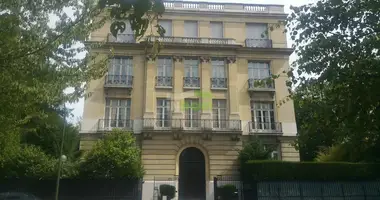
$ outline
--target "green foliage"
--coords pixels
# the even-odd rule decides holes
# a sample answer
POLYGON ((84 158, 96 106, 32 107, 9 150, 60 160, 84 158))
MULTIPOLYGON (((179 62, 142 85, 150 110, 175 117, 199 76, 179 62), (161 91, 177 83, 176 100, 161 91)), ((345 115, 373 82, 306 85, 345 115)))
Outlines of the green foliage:
MULTIPOLYGON (((37 146, 41 148, 45 153, 54 157, 59 158, 61 154, 60 150, 62 139, 63 129, 65 129, 64 141, 62 154, 66 156, 69 160, 73 160, 80 156, 79 147, 79 127, 67 122, 64 119, 58 111, 50 109, 50 110, 45 111, 47 118, 39 118, 37 117, 33 118, 26 124, 24 133, 22 138, 22 142, 28 144, 32 144, 37 146)), ((62 112, 67 116, 66 111, 62 112)))
POLYGON ((3 165, 0 171, 0 177, 7 178, 35 178, 39 179, 46 178, 52 178, 55 174, 55 160, 51 157, 45 154, 40 148, 30 145, 21 147, 16 151, 6 155, 3 158, 3 165))
POLYGON ((250 161, 242 166, 241 175, 243 180, 248 182, 251 181, 279 181, 284 180, 291 181, 289 180, 320 181, 344 181, 367 180, 380 180, 380 164, 363 164, 355 163, 333 162, 322 163, 312 162, 293 162, 271 161, 250 161))
POLYGON ((220 200, 232 200, 236 198, 237 196, 237 189, 235 185, 228 184, 217 188, 218 190, 218 195, 220 198, 220 200))
MULTIPOLYGON (((380 161, 380 155, 377 153, 380 149, 380 105, 380 91, 378 87, 380 83, 379 74, 380 58, 379 22, 380 12, 378 0, 358 1, 319 0, 315 3, 293 8, 288 20, 288 26, 295 50, 297 60, 293 63, 291 73, 292 83, 302 87, 311 88, 313 95, 323 97, 322 101, 313 102, 313 99, 307 99, 303 102, 313 107, 311 114, 316 114, 316 119, 308 117, 301 126, 300 133, 316 137, 322 132, 327 136, 325 141, 325 136, 306 143, 312 143, 312 148, 308 150, 311 154, 309 160, 316 156, 316 146, 329 146, 331 141, 334 145, 345 144, 350 155, 347 161, 357 162, 364 161, 380 161), (313 89, 314 85, 318 85, 320 93, 313 89)), ((308 108, 304 105, 302 113, 306 113, 308 108)))
POLYGON ((170 200, 174 198, 176 193, 176 189, 175 186, 164 184, 163 184, 159 186, 160 195, 160 199, 162 199, 163 196, 167 196, 167 199, 170 200))
POLYGON ((98 141, 90 151, 85 155, 83 163, 82 162, 80 172, 82 176, 93 178, 105 178, 109 179, 118 178, 140 178, 143 176, 144 172, 141 161, 140 149, 138 148, 134 137, 131 133, 127 133, 121 130, 114 130, 110 133, 107 133, 104 137, 104 139, 98 141))
POLYGON ((241 165, 250 160, 267 160, 271 158, 271 154, 272 150, 265 147, 262 143, 257 137, 253 137, 248 141, 244 143, 242 150, 239 151, 239 154, 238 159, 241 165))
POLYGON ((349 160, 349 152, 347 147, 342 144, 340 145, 335 145, 321 150, 318 154, 315 160, 315 161, 322 162, 333 162, 349 160))

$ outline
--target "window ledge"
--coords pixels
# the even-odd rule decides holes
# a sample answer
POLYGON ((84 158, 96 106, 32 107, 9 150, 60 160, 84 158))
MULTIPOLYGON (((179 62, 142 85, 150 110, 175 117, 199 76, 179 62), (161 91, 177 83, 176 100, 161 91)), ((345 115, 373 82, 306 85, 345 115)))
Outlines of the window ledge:
POLYGON ((155 88, 160 89, 171 89, 174 87, 172 86, 155 86, 155 88))
POLYGON ((227 90, 229 88, 219 88, 211 87, 211 90, 227 90))
POLYGON ((183 88, 186 89, 200 89, 200 87, 188 87, 184 86, 183 88))

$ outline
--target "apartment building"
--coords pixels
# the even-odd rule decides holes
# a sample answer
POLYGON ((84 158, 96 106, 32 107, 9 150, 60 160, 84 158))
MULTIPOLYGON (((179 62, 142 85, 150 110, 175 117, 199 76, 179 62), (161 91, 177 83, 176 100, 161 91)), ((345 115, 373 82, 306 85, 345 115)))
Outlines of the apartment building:
POLYGON ((272 154, 273 158, 288 161, 299 161, 299 155, 292 145, 297 133, 293 102, 290 100, 280 104, 288 95, 286 84, 287 76, 282 72, 288 70, 289 66, 288 60, 292 50, 288 48, 283 26, 263 34, 272 25, 285 18, 284 6, 228 3, 211 3, 175 1, 165 2, 166 12, 158 22, 166 29, 165 37, 156 36, 150 39, 159 40, 163 47, 156 58, 146 53, 146 37, 137 42, 129 27, 115 39, 109 32, 110 22, 92 34, 90 41, 106 41, 105 46, 91 50, 108 57, 112 47, 114 55, 110 61, 108 73, 101 80, 92 80, 87 91, 93 94, 85 100, 83 119, 81 149, 89 149, 101 134, 114 128, 120 128, 133 131, 141 146, 143 163, 146 171, 143 193, 143 199, 152 199, 161 180, 172 180, 177 189, 176 199, 213 199, 213 177, 220 175, 225 176, 238 176, 238 152, 243 142, 256 135, 260 137, 264 143, 276 149, 272 154), (273 81, 256 84, 259 80, 269 78, 272 74, 280 76, 273 81))

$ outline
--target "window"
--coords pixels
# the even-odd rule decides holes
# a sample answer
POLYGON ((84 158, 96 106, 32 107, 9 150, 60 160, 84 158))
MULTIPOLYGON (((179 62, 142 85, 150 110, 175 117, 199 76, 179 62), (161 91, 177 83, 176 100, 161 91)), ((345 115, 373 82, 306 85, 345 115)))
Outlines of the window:
POLYGON ((159 127, 165 128, 170 127, 171 121, 171 103, 169 99, 159 99, 161 98, 157 99, 157 115, 156 126, 159 127))
POLYGON ((185 21, 184 24, 184 29, 185 27, 184 33, 185 31, 185 37, 198 37, 198 22, 196 21, 185 21))
POLYGON ((194 128, 199 127, 200 111, 199 99, 185 99, 185 121, 185 127, 194 128))
POLYGON ((226 78, 225 67, 225 61, 221 59, 213 59, 212 62, 212 77, 215 78, 226 78))
POLYGON ((119 29, 119 31, 117 35, 116 42, 135 42, 134 34, 129 21, 127 21, 125 22, 126 26, 125 30, 122 33, 119 29))
POLYGON ((156 82, 156 86, 168 87, 172 87, 172 59, 169 57, 162 57, 158 59, 157 73, 156 82))
POLYGON ((254 62, 250 61, 248 64, 248 74, 250 79, 260 80, 268 78, 271 76, 269 64, 264 62, 254 62))
POLYGON ((279 156, 280 149, 279 151, 280 147, 278 144, 264 144, 264 149, 268 149, 271 153, 270 157, 271 157, 272 160, 280 160, 280 154, 279 156))
POLYGON ((226 128, 227 124, 227 107, 226 100, 213 100, 213 106, 212 104, 213 114, 213 128, 226 128))
POLYGON ((168 57, 162 57, 158 59, 157 76, 168 77, 172 77, 172 58, 168 57))
POLYGON ((260 24, 248 23, 250 24, 246 24, 246 38, 253 39, 268 39, 268 34, 266 32, 268 28, 268 25, 266 24, 260 24))
POLYGON ((210 22, 211 32, 211 37, 214 38, 223 38, 223 23, 221 22, 210 22))
POLYGON ((131 127, 130 115, 131 109, 131 100, 129 99, 106 99, 105 120, 104 128, 105 127, 114 127, 118 128, 123 127, 131 127))
POLYGON ((185 72, 185 77, 199 77, 199 60, 195 58, 188 58, 184 60, 185 72))
POLYGON ((128 84, 132 85, 133 65, 133 58, 131 57, 117 57, 110 60, 110 66, 109 64, 108 74, 106 77, 106 83, 109 84, 128 84))
POLYGON ((172 36, 172 21, 170 20, 159 20, 158 24, 159 23, 165 30, 165 34, 163 35, 168 36, 172 36))
POLYGON ((211 87, 214 88, 227 88, 227 83, 226 72, 225 61, 222 59, 214 59, 211 61, 212 65, 212 70, 211 87))
POLYGON ((275 130, 276 126, 274 118, 274 107, 273 102, 259 102, 251 101, 251 111, 252 123, 253 129, 270 130, 275 130))

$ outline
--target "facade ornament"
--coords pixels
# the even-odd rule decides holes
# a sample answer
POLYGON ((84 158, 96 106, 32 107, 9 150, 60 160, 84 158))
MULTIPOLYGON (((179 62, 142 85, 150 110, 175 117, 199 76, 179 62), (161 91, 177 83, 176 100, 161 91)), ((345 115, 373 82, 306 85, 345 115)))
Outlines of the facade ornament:
POLYGON ((184 58, 183 56, 173 56, 173 60, 176 62, 182 62, 184 58))
POLYGON ((147 55, 146 56, 146 60, 149 61, 155 61, 156 60, 156 56, 152 55, 154 54, 149 54, 147 55))
POLYGON ((226 59, 228 64, 235 63, 236 61, 236 57, 227 57, 227 59, 226 59))
POLYGON ((210 62, 211 58, 210 57, 202 56, 200 58, 201 63, 205 63, 210 62))

